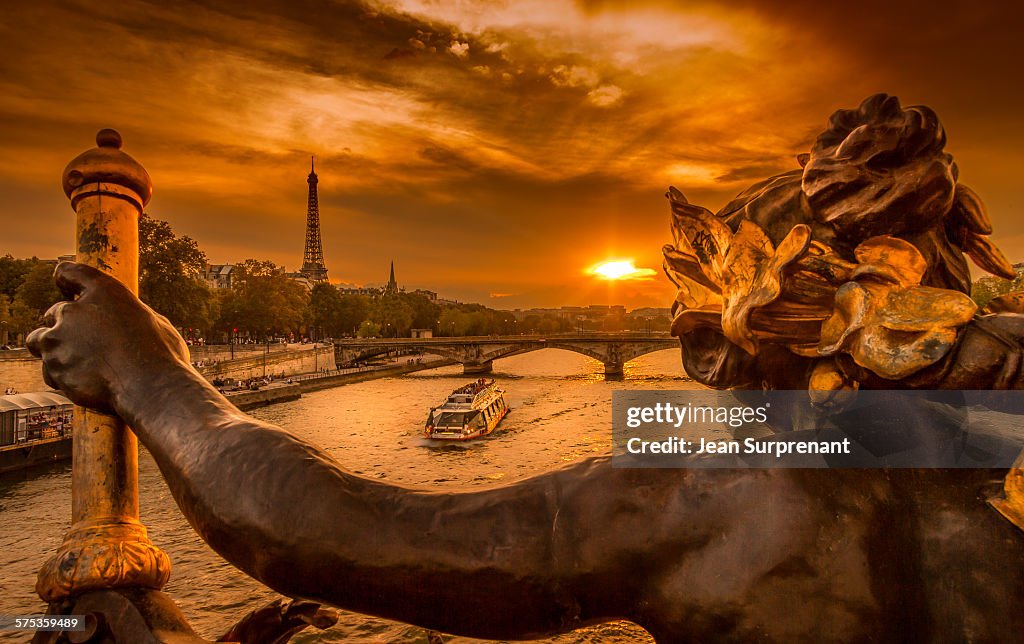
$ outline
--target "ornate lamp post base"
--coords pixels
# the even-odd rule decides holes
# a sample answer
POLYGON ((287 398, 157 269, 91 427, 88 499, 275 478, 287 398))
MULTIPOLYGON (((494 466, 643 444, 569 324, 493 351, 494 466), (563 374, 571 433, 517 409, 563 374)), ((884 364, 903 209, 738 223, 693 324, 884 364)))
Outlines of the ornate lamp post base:
POLYGON ((171 570, 170 558, 149 540, 146 528, 138 521, 122 518, 118 521, 107 523, 95 521, 79 522, 69 531, 56 555, 47 561, 40 571, 37 580, 36 591, 44 601, 53 602, 90 590, 135 587, 158 590, 168 581, 171 570))
POLYGON ((107 642, 141 644, 211 644, 209 640, 199 637, 188 624, 184 616, 168 595, 160 591, 140 589, 125 589, 121 590, 95 590, 63 602, 50 604, 50 614, 81 615, 85 617, 85 629, 80 631, 58 632, 38 632, 32 640, 32 644, 78 644, 107 642))

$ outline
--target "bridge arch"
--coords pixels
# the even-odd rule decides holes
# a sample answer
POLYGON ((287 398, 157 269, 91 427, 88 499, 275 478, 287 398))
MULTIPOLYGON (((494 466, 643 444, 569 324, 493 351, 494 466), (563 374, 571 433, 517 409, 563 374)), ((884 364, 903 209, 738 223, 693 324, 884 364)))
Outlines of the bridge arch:
POLYGON ((491 371, 495 360, 548 348, 564 350, 580 354, 602 362, 605 367, 605 374, 621 374, 625 363, 646 354, 679 346, 674 339, 666 337, 604 337, 592 338, 575 337, 525 338, 521 337, 503 338, 430 339, 424 341, 408 340, 388 341, 346 342, 336 346, 337 360, 342 363, 348 363, 373 357, 397 350, 414 350, 437 355, 463 364, 465 373, 470 374, 486 373, 491 371))
POLYGON ((415 351, 432 354, 461 363, 466 359, 462 351, 448 347, 435 345, 426 345, 422 346, 407 344, 402 346, 384 345, 372 345, 358 350, 344 349, 340 352, 336 349, 336 359, 347 364, 358 361, 366 360, 396 351, 415 351))

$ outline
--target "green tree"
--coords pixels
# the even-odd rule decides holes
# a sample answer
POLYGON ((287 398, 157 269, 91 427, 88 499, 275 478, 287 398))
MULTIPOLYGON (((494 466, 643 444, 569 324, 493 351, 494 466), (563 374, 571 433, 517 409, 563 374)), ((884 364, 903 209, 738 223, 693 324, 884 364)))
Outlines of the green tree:
POLYGON ((513 334, 516 330, 516 323, 514 314, 508 311, 485 309, 489 318, 488 323, 488 334, 513 334))
POLYGON ((544 315, 541 319, 538 325, 537 332, 544 334, 550 334, 562 331, 561 319, 548 315, 544 315))
POLYGON ((628 327, 631 331, 638 332, 655 332, 659 333, 669 331, 671 324, 671 319, 666 315, 656 315, 658 316, 640 317, 633 317, 628 320, 628 327))
POLYGON ((343 318, 344 314, 342 296, 334 286, 326 283, 321 283, 313 286, 310 294, 308 308, 308 321, 312 328, 329 337, 336 337, 352 331, 352 327, 344 324, 343 318))
POLYGON ((236 292, 232 289, 219 289, 215 294, 218 316, 214 325, 215 331, 211 337, 220 337, 225 340, 229 338, 233 335, 233 329, 236 328, 241 315, 240 310, 240 298, 236 292))
POLYGON ((579 323, 576 319, 562 315, 552 314, 548 313, 543 315, 533 314, 527 315, 518 326, 521 332, 529 334, 541 334, 562 333, 576 330, 579 323))
POLYGON ((385 295, 373 300, 370 307, 369 316, 370 320, 380 325, 385 337, 406 337, 411 329, 414 316, 413 308, 399 295, 385 295))
POLYGON ((487 335, 489 327, 489 321, 487 315, 481 310, 483 306, 464 305, 446 306, 441 310, 441 315, 437 322, 437 334, 444 336, 476 336, 487 335))
POLYGON ((8 254, 0 258, 0 292, 10 300, 14 298, 18 288, 23 281, 26 274, 31 270, 34 262, 38 262, 37 258, 27 259, 17 259, 8 254))
POLYGON ((15 296, 15 304, 19 303, 29 310, 35 312, 37 318, 42 316, 52 305, 63 298, 55 284, 53 276, 55 263, 36 260, 32 260, 32 266, 23 277, 21 284, 17 288, 15 296))
POLYGON ((467 321, 467 327, 465 335, 478 336, 489 335, 491 332, 491 318, 486 310, 471 310, 463 313, 467 321))
POLYGON ((468 322, 457 308, 453 307, 444 307, 437 323, 438 334, 442 336, 461 336, 466 335, 466 331, 468 327, 468 322))
POLYGON ((9 343, 15 343, 15 339, 21 338, 19 341, 24 341, 24 336, 41 325, 41 315, 34 309, 30 308, 20 301, 17 300, 10 305, 7 321, 8 321, 9 343))
POLYGON ((398 296, 409 306, 412 312, 412 317, 411 328, 436 330, 437 323, 440 313, 440 307, 423 295, 411 293, 403 293, 398 296))
POLYGON ((529 314, 524 317, 520 324, 520 331, 527 334, 534 334, 538 333, 540 323, 542 319, 540 315, 534 314, 529 314))
POLYGON ((266 339, 276 334, 287 333, 301 334, 306 318, 309 294, 303 285, 285 276, 283 268, 267 260, 248 259, 235 266, 232 279, 232 294, 221 299, 221 315, 217 329, 236 329, 260 339, 266 339))
POLYGON ((354 335, 361 324, 369 317, 370 301, 366 296, 349 294, 343 295, 333 286, 326 284, 317 284, 311 290, 306 318, 310 328, 315 330, 324 337, 338 337, 354 335))
POLYGON ((206 256, 200 249, 196 241, 186 236, 177 236, 167 222, 153 218, 147 214, 143 214, 139 223, 139 290, 140 298, 158 312, 165 316, 176 326, 183 328, 187 327, 209 331, 217 317, 216 298, 201 276, 206 263, 206 256))
POLYGON ((983 277, 973 283, 971 291, 971 297, 980 308, 984 307, 995 297, 1017 291, 1024 290, 1024 263, 1018 263, 1013 265, 1017 278, 1010 280, 989 276, 983 277))
POLYGON ((232 288, 243 290, 249 281, 267 278, 271 278, 278 275, 283 275, 284 269, 273 262, 269 260, 247 259, 235 265, 232 277, 232 288))
POLYGON ((491 309, 478 304, 456 304, 443 307, 437 324, 438 334, 444 336, 465 336, 488 335, 507 333, 512 333, 515 327, 513 322, 514 317, 510 312, 491 309))
POLYGON ((340 333, 337 335, 343 335, 355 332, 362 322, 368 319, 370 307, 370 300, 367 296, 354 294, 341 295, 340 302, 340 313, 338 323, 340 333))
POLYGON ((6 295, 0 293, 0 345, 7 345, 10 341, 10 335, 11 331, 10 322, 10 304, 6 295))
POLYGON ((371 338, 380 336, 381 329, 380 325, 370 320, 364 320, 360 325, 357 331, 357 337, 362 338, 371 338))

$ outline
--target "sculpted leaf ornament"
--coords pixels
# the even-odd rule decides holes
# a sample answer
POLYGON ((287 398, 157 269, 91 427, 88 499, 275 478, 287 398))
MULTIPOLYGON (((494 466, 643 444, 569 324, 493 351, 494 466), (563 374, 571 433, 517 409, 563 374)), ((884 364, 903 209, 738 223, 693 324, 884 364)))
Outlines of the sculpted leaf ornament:
POLYGON ((758 354, 758 339, 749 325, 751 312, 776 300, 782 292, 782 270, 803 254, 810 245, 811 229, 803 224, 795 226, 776 249, 762 228, 749 220, 742 221, 735 233, 721 220, 706 209, 688 204, 680 191, 672 190, 668 195, 672 203, 676 246, 665 248, 666 266, 674 280, 686 286, 681 304, 695 306, 682 312, 672 327, 677 335, 686 326, 709 315, 720 315, 722 331, 728 339, 752 355, 758 354))
POLYGON ((849 353, 857 364, 884 378, 895 380, 904 378, 940 360, 956 343, 958 330, 973 319, 977 306, 968 296, 957 291, 919 285, 928 267, 920 252, 910 243, 894 237, 879 236, 867 240, 858 246, 855 253, 860 263, 853 271, 852 280, 840 287, 835 296, 835 312, 823 325, 818 351, 821 356, 832 356, 839 352, 849 353))

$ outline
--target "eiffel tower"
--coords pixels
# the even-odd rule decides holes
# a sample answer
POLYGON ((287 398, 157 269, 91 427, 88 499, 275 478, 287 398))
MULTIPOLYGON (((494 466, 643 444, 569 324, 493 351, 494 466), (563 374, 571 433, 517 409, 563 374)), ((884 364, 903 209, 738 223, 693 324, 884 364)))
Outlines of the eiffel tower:
POLYGON ((304 259, 300 273, 312 282, 317 283, 327 281, 327 269, 324 263, 320 231, 317 188, 318 180, 311 156, 311 171, 307 178, 308 188, 308 202, 304 259))

